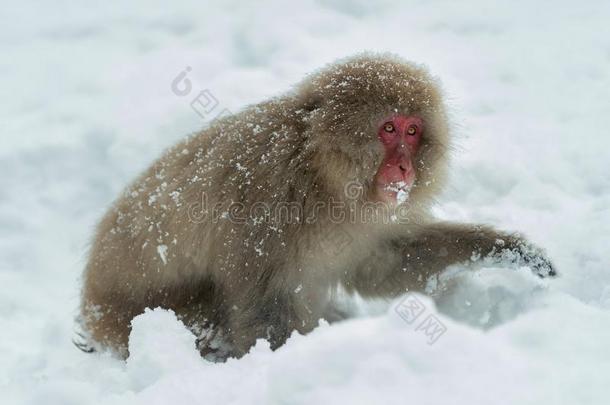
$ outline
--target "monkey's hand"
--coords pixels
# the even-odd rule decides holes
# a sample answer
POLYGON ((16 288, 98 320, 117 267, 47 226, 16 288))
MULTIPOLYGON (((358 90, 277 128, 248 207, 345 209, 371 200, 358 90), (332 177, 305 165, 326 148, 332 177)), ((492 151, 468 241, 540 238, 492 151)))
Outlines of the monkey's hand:
POLYGON ((348 292, 357 291, 363 296, 389 297, 398 295, 408 290, 425 291, 428 278, 443 271, 449 266, 456 264, 473 263, 494 266, 528 266, 538 277, 552 277, 557 275, 555 268, 542 249, 536 246, 520 235, 498 231, 488 226, 445 222, 439 222, 422 225, 407 236, 395 237, 375 247, 372 254, 367 256, 351 271, 346 273, 343 283, 348 292))
POLYGON ((506 238, 497 238, 491 251, 485 259, 489 259, 503 263, 510 263, 529 267, 533 273, 542 278, 547 277, 553 277, 557 276, 557 271, 551 261, 547 258, 544 250, 533 244, 519 234, 514 234, 506 238))
POLYGON ((426 276, 442 271, 450 265, 471 262, 493 265, 528 266, 538 277, 550 277, 558 275, 555 268, 542 249, 533 244, 520 234, 503 232, 488 226, 472 224, 462 224, 447 222, 438 222, 420 226, 412 237, 395 240, 395 249, 400 250, 403 256, 403 266, 412 269, 417 273, 426 276))

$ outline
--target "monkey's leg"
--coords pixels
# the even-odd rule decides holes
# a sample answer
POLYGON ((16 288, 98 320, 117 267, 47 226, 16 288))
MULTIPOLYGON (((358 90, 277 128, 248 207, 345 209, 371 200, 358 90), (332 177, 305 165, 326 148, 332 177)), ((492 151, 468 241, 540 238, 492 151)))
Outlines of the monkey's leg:
POLYGON ((131 327, 130 323, 133 317, 144 311, 123 296, 115 292, 108 292, 102 293, 93 289, 86 290, 87 297, 83 302, 79 318, 79 322, 86 333, 86 339, 94 351, 110 348, 120 356, 124 358, 128 357, 128 340, 131 327))
POLYGON ((230 291, 222 298, 222 305, 225 309, 223 318, 219 320, 219 333, 221 333, 227 349, 226 357, 233 357, 240 358, 247 353, 254 344, 258 338, 268 338, 267 325, 263 316, 262 303, 257 299, 257 295, 262 297, 262 293, 241 294, 244 291, 230 291))
POLYGON ((440 222, 418 227, 413 230, 411 235, 396 238, 383 242, 372 255, 357 266, 345 279, 345 284, 348 290, 354 290, 365 296, 394 296, 409 290, 424 290, 429 277, 442 271, 452 264, 479 262, 491 264, 502 264, 507 263, 517 266, 527 265, 540 277, 555 276, 556 272, 553 265, 545 256, 543 251, 518 234, 500 232, 488 226, 440 222))
POLYGON ((272 351, 283 345, 294 330, 302 334, 309 332, 316 326, 321 314, 316 305, 309 305, 290 292, 282 289, 275 289, 267 288, 266 291, 251 290, 248 294, 235 299, 236 295, 228 295, 228 315, 222 328, 232 348, 231 356, 240 357, 247 353, 257 340, 261 338, 269 341, 272 351))

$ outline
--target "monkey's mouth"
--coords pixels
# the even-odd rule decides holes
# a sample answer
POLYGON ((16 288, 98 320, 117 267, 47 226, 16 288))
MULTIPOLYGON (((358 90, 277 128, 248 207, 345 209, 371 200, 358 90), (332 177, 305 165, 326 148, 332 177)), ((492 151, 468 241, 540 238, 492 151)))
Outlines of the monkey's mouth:
POLYGON ((401 151, 396 159, 391 159, 381 165, 376 175, 375 179, 377 186, 377 192, 379 200, 391 205, 398 205, 407 201, 410 193, 416 181, 416 173, 413 167, 410 157, 401 151))
POLYGON ((391 182, 387 184, 379 184, 378 189, 379 195, 381 199, 388 203, 401 204, 407 201, 409 197, 410 193, 414 186, 415 182, 398 181, 396 182, 391 182))

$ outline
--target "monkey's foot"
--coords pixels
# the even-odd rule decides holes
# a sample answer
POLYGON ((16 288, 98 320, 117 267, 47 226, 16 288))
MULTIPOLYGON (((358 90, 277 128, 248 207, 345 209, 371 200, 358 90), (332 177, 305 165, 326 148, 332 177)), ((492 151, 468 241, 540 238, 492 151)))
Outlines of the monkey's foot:
POLYGON ((202 357, 208 361, 217 362, 225 362, 229 356, 230 358, 233 350, 224 337, 222 331, 218 328, 211 328, 204 330, 196 340, 196 345, 202 357))
POLYGON ((75 332, 75 336, 73 337, 72 342, 75 346, 77 348, 82 351, 86 353, 92 353, 96 351, 95 347, 91 344, 89 338, 82 333, 80 332, 75 332))

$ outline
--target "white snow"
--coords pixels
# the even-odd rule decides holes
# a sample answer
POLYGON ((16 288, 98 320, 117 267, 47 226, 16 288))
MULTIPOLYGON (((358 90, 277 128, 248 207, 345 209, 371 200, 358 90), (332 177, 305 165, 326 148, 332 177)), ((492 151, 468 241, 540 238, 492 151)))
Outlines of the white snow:
POLYGON ((0 15, 0 127, 0 401, 4 404, 307 404, 311 403, 382 404, 606 404, 610 393, 610 177, 608 173, 610 158, 610 3, 602 1, 403 2, 326 0, 297 2, 202 2, 192 0, 169 5, 161 1, 109 2, 11 2, 3 5, 0 15), (357 303, 361 317, 331 326, 324 323, 308 336, 293 336, 285 346, 273 353, 263 340, 243 359, 218 365, 199 358, 192 335, 167 311, 153 310, 135 319, 130 344, 131 357, 126 363, 105 354, 84 354, 72 346, 73 317, 77 314, 80 276, 95 223, 124 186, 168 146, 224 111, 233 111, 281 92, 321 65, 365 49, 392 52, 426 65, 443 81, 459 141, 454 153, 449 187, 435 211, 441 218, 492 223, 502 228, 522 231, 547 250, 563 277, 547 284, 524 270, 482 269, 474 273, 459 272, 435 305, 428 297, 413 295, 425 310, 411 325, 395 311, 402 303, 357 303), (419 320, 436 320, 447 329, 432 345, 419 320), (184 71, 192 84, 189 94, 172 91, 172 81, 184 71), (217 106, 210 113, 190 105, 198 93, 217 106))
POLYGON ((405 203, 408 199, 412 186, 403 181, 399 181, 401 182, 393 183, 383 188, 387 191, 394 192, 396 193, 396 203, 401 204, 405 203))
POLYGON ((157 252, 160 258, 164 265, 167 264, 167 252, 168 248, 167 245, 158 245, 157 248, 157 252))

